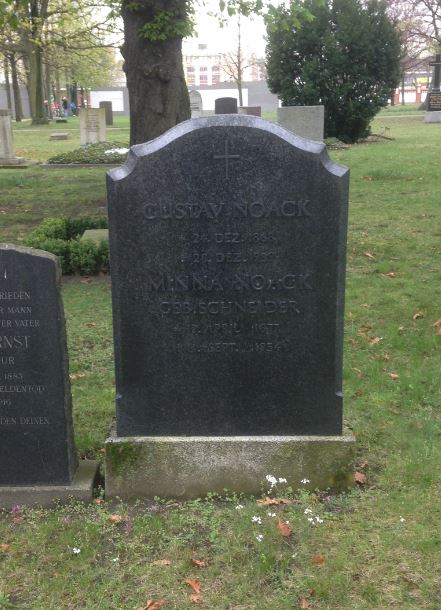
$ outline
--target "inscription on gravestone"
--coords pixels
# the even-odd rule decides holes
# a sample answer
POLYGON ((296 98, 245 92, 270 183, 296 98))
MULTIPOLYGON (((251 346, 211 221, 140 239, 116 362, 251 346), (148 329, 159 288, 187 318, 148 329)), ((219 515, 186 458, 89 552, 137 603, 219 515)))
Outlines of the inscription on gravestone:
POLYGON ((342 331, 348 176, 347 170, 330 162, 323 144, 303 141, 279 126, 257 118, 236 115, 204 118, 183 123, 155 141, 133 147, 126 165, 108 173, 111 257, 116 361, 117 435, 321 435, 342 433, 342 397, 341 393, 342 331))
POLYGON ((0 244, 0 485, 66 485, 70 483, 77 467, 77 460, 73 439, 70 390, 63 311, 59 289, 61 275, 57 258, 45 252, 0 244))

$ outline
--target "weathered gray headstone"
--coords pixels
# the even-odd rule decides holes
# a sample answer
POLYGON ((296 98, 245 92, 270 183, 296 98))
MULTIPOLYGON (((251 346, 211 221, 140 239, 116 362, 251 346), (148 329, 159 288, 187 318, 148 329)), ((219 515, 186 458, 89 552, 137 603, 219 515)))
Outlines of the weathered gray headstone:
POLYGON ((11 115, 9 110, 0 109, 0 165, 16 165, 24 163, 24 158, 15 156, 14 153, 12 129, 11 115))
MULTIPOLYGON (((72 496, 91 500, 92 481, 88 476, 78 487, 78 462, 73 437, 70 388, 64 319, 60 290, 61 273, 57 257, 45 252, 2 244, 0 250, 0 506, 14 501, 39 502, 72 496)), ((88 471, 93 479, 97 465, 92 462, 92 471, 88 471)), ((84 462, 79 477, 84 479, 84 462)))
POLYGON ((80 121, 80 144, 82 145, 93 144, 106 141, 106 126, 105 109, 103 108, 95 109, 97 108, 81 108, 79 113, 80 121))
MULTIPOLYGON (((139 437, 148 437, 146 454, 161 452, 158 444, 168 438, 161 475, 161 495, 197 493, 180 467, 179 488, 167 489, 165 482, 181 458, 189 465, 205 452, 200 443, 190 458, 184 443, 173 445, 171 438, 203 437, 215 454, 210 458, 209 480, 207 491, 229 483, 225 478, 225 451, 242 474, 237 488, 250 491, 256 472, 275 467, 285 470, 296 450, 283 449, 279 454, 292 457, 276 463, 268 459, 269 444, 241 444, 242 457, 220 438, 279 438, 287 439, 305 435, 342 439, 342 341, 348 176, 347 170, 330 162, 323 144, 302 141, 281 127, 252 116, 219 116, 184 122, 154 142, 133 147, 126 165, 108 173, 108 189, 116 370, 117 415, 116 436, 108 443, 107 483, 109 494, 142 493, 143 484, 117 460, 126 442, 131 459, 144 449, 139 437), (262 451, 261 467, 251 466, 252 456, 262 451), (222 453, 218 464, 213 456, 222 453), (136 436, 136 448, 129 439, 136 436)), ((319 457, 314 468, 324 474, 333 461, 330 453, 328 468, 319 457)), ((314 478, 314 484, 323 484, 324 479, 314 478)), ((312 471, 303 475, 313 481, 312 471)))
POLYGON ((197 118, 202 116, 203 110, 202 96, 199 92, 195 90, 191 90, 189 93, 191 116, 193 118, 197 118))
POLYGON ((298 136, 308 139, 318 141, 323 141, 324 135, 324 106, 316 105, 318 106, 286 106, 277 109, 277 119, 278 123, 298 136))
POLYGON ((215 101, 215 115, 222 114, 238 114, 238 106, 236 98, 228 97, 224 97, 222 98, 217 98, 215 101))
POLYGON ((241 106, 243 107, 239 107, 239 114, 243 114, 245 115, 261 117, 261 106, 241 106))
POLYGON ((106 126, 113 125, 113 111, 112 102, 110 101, 100 101, 99 103, 99 107, 105 109, 105 120, 106 126))

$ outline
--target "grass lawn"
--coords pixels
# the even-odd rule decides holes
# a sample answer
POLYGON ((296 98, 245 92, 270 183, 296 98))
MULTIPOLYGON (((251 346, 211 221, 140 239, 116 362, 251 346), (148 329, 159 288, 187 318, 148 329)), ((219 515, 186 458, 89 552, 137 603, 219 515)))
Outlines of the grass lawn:
MULTIPOLYGON (((51 510, 22 508, 0 513, 0 609, 45 610, 123 610, 202 607, 217 610, 280 610, 302 608, 317 610, 441 610, 441 466, 441 297, 441 157, 439 151, 441 125, 424 125, 421 111, 394 118, 383 111, 372 128, 392 139, 331 152, 332 159, 351 167, 351 180, 346 309, 344 386, 346 422, 358 438, 358 470, 366 479, 348 494, 294 493, 281 484, 274 495, 292 499, 292 504, 258 505, 254 498, 211 498, 184 503, 110 504, 100 498, 92 506, 72 505, 51 510), (279 523, 288 522, 293 534, 283 537, 279 523), (147 600, 166 600, 166 606, 147 604, 147 600)), ((103 459, 101 450, 114 413, 110 289, 108 277, 64 279, 63 292, 67 321, 76 439, 80 455, 103 459)), ((0 241, 20 242, 42 217, 67 214, 105 213, 104 169, 46 170, 38 168, 0 171, 0 241)), ((20 124, 15 131, 16 150, 28 157, 43 159, 76 142, 75 127, 70 142, 48 142, 50 127, 34 128, 20 124)), ((119 141, 128 140, 127 124, 117 132, 119 141)))

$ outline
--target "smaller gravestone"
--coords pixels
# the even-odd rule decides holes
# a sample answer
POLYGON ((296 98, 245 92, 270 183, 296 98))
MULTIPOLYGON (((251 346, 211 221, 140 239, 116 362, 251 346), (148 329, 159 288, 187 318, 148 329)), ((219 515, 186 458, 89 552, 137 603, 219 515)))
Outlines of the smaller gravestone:
POLYGON ((261 106, 241 106, 243 107, 239 107, 239 114, 243 114, 244 115, 261 117, 261 106))
POLYGON ((104 108, 105 110, 105 120, 106 126, 110 126, 113 125, 113 111, 112 102, 110 101, 100 101, 99 106, 99 108, 104 108))
POLYGON ((277 109, 277 122, 284 127, 296 135, 306 139, 317 141, 323 141, 324 135, 324 106, 319 105, 315 106, 286 106, 277 109))
POLYGON ((427 109, 425 113, 425 123, 437 123, 441 122, 441 88, 440 90, 441 82, 441 54, 437 54, 434 61, 429 64, 434 67, 433 82, 433 86, 427 95, 427 109))
POLYGON ((13 141, 11 115, 9 110, 0 109, 0 166, 7 166, 23 164, 25 159, 14 155, 13 141))
POLYGON ((105 109, 103 108, 95 109, 97 108, 82 108, 80 111, 80 145, 93 144, 106 141, 106 126, 105 109))
POLYGON ((66 140, 69 138, 69 134, 66 132, 55 132, 51 134, 50 135, 50 140, 66 140))
POLYGON ((60 290, 61 271, 57 257, 46 252, 2 244, 0 252, 0 506, 22 503, 45 503, 70 497, 91 501, 93 483, 97 467, 96 462, 78 462, 73 437, 70 388, 64 319, 60 290))
POLYGON ((224 98, 219 98, 215 100, 215 115, 222 114, 237 114, 238 110, 237 99, 230 97, 222 97, 224 98))
POLYGON ((200 93, 195 90, 189 92, 190 105, 191 113, 191 118, 197 118, 203 115, 203 108, 202 97, 200 93))

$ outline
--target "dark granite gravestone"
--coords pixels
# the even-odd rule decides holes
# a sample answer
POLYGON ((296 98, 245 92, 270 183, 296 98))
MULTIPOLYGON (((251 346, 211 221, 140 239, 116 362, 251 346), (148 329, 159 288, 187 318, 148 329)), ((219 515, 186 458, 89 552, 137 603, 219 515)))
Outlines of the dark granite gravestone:
POLYGON ((217 98, 215 101, 215 115, 222 114, 238 114, 238 106, 236 98, 228 97, 224 97, 222 98, 217 98))
POLYGON ((58 260, 55 256, 44 252, 10 246, 0 245, 0 424, 0 485, 70 485, 78 465, 73 438, 70 389, 63 310, 59 289, 60 275, 58 260))
POLYGON ((185 122, 152 142, 132 147, 127 164, 108 173, 110 239, 116 360, 117 436, 342 435, 342 350, 348 171, 330 162, 324 145, 300 139, 281 127, 258 118, 237 115, 205 118, 185 122))
POLYGON ((105 119, 106 125, 113 125, 113 113, 112 102, 110 101, 100 101, 99 104, 99 108, 104 108, 105 110, 105 119))

